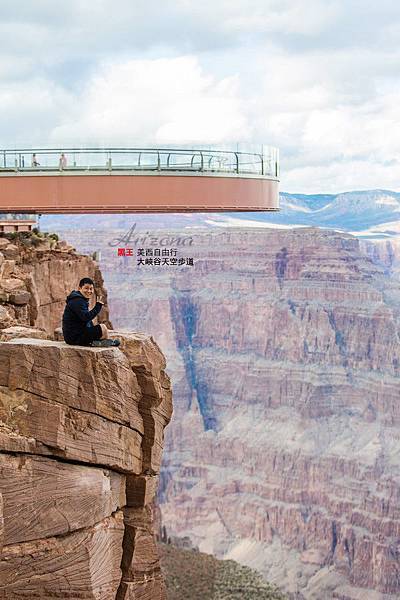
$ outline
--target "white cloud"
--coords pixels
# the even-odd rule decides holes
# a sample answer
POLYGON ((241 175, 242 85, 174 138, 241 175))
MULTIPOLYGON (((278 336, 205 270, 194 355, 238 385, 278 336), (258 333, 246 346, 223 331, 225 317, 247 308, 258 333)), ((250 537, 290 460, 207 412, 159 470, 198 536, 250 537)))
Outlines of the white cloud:
POLYGON ((190 0, 147 4, 116 0, 111 11, 104 0, 91 5, 75 0, 54 9, 54 3, 20 1, 18 15, 10 4, 0 7, 0 129, 3 146, 20 143, 77 145, 90 143, 145 144, 220 144, 225 146, 243 141, 276 145, 281 149, 283 190, 317 192, 373 187, 400 189, 400 88, 398 76, 400 57, 397 41, 400 6, 388 0, 369 6, 359 0, 204 0, 201 5, 190 0))
POLYGON ((246 121, 238 94, 236 78, 228 78, 218 81, 203 72, 197 59, 191 56, 177 58, 149 60, 133 60, 122 63, 104 63, 89 83, 78 103, 79 108, 52 132, 51 139, 58 142, 83 137, 128 145, 132 140, 159 143, 171 142, 178 143, 198 142, 203 144, 228 141, 244 135, 246 130, 246 121))
POLYGON ((294 193, 298 192, 311 193, 323 192, 328 193, 338 193, 347 191, 375 189, 382 186, 377 186, 377 182, 384 182, 387 188, 395 191, 400 189, 400 162, 398 161, 394 169, 393 165, 385 165, 366 160, 336 160, 323 165, 313 165, 290 169, 284 175, 284 191, 294 193))
MULTIPOLYGON (((254 0, 250 2, 246 0, 236 0, 236 2, 231 2, 225 7, 230 14, 224 23, 224 27, 227 31, 248 32, 257 33, 274 32, 287 34, 314 34, 326 30, 340 11, 338 4, 331 1, 309 0, 305 2, 301 0, 285 0, 273 1, 254 0)), ((215 2, 210 5, 215 6, 215 2)))

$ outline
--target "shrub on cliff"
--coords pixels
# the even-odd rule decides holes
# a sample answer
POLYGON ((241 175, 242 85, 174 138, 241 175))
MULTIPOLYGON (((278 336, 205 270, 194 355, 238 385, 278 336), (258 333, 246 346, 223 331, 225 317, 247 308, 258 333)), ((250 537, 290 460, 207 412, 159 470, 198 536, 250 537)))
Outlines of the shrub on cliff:
POLYGON ((36 235, 32 235, 30 239, 31 243, 34 247, 38 247, 42 241, 41 237, 40 237, 36 235))
POLYGON ((214 556, 191 550, 185 550, 169 544, 159 544, 162 568, 165 576, 168 593, 168 600, 220 600, 285 600, 286 596, 276 588, 263 579, 259 573, 232 561, 217 560, 214 556))

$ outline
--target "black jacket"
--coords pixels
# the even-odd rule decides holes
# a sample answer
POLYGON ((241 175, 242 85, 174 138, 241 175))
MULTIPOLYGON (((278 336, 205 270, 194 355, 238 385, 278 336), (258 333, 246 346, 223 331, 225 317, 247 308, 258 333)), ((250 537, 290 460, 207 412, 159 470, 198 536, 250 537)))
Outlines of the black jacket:
POLYGON ((66 306, 63 314, 62 327, 64 339, 67 343, 72 344, 84 333, 85 328, 93 326, 92 319, 98 315, 102 308, 103 304, 98 301, 92 310, 89 310, 89 300, 84 297, 79 291, 72 291, 66 299, 66 306))

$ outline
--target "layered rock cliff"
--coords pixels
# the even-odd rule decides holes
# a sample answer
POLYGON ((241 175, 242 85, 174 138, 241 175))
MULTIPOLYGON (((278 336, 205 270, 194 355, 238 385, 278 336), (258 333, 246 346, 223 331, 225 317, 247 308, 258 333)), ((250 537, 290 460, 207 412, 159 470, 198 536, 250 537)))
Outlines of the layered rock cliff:
POLYGON ((32 248, 0 237, 2 252, 0 256, 0 287, 2 295, 0 307, 0 448, 0 599, 37 599, 164 600, 166 595, 153 528, 152 503, 157 489, 163 444, 163 433, 172 413, 171 387, 163 354, 153 338, 139 333, 114 332, 122 341, 120 348, 84 348, 49 339, 53 327, 58 325, 66 295, 83 275, 93 275, 101 286, 100 274, 93 260, 77 255, 63 243, 52 249, 32 248))
POLYGON ((33 236, 21 234, 13 237, 4 235, 0 237, 0 329, 18 324, 40 328, 52 335, 56 327, 59 327, 66 297, 72 289, 76 289, 80 279, 85 276, 94 279, 99 294, 103 296, 105 304, 99 321, 110 325, 107 300, 107 293, 104 287, 101 273, 97 265, 90 257, 77 254, 72 247, 65 242, 49 238, 36 238, 35 246, 31 242, 33 236))
POLYGON ((152 526, 152 502, 157 487, 163 439, 163 429, 170 419, 172 410, 170 383, 164 371, 165 361, 157 345, 150 337, 125 333, 117 335, 122 339, 122 350, 82 348, 51 340, 20 338, 0 343, 0 474, 3 515, 2 553, 0 563, 0 597, 9 600, 20 598, 54 598, 124 600, 140 597, 149 600, 166 598, 152 526))
POLYGON ((135 267, 135 260, 118 258, 115 249, 104 247, 102 270, 106 280, 115 324, 141 329, 162 339, 174 383, 176 419, 168 434, 160 500, 164 521, 172 535, 189 536, 200 548, 256 567, 297 598, 363 599, 397 598, 400 592, 399 513, 400 483, 400 401, 399 287, 386 277, 384 269, 367 258, 353 236, 312 229, 288 231, 254 229, 223 233, 191 232, 193 242, 188 253, 194 257, 194 267, 175 268, 135 267))
POLYGON ((360 243, 360 247, 373 262, 383 266, 386 272, 394 278, 399 279, 400 273, 400 237, 395 237, 391 239, 387 239, 371 241, 363 240, 360 243))

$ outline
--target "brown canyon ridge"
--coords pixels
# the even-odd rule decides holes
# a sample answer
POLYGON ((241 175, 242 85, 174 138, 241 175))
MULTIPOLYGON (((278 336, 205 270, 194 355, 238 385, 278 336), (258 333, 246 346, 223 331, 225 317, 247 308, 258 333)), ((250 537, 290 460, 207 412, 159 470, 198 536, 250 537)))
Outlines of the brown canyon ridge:
MULTIPOLYGON (((120 349, 102 349, 71 347, 50 338, 59 321, 66 295, 83 275, 91 274, 101 289, 101 276, 92 259, 76 255, 67 244, 45 239, 34 248, 0 238, 0 541, 0 596, 1 600, 34 599, 159 600, 167 598, 153 531, 152 502, 157 489, 163 442, 163 431, 172 414, 171 388, 163 355, 152 337, 136 333, 117 333, 122 342, 120 349)), ((102 318, 109 321, 106 310, 102 318)))
POLYGON ((108 289, 114 324, 153 334, 164 350, 173 384, 175 418, 167 431, 159 497, 163 521, 172 535, 187 536, 204 551, 254 566, 295 598, 355 600, 398 599, 400 592, 400 466, 400 405, 399 284, 385 274, 385 268, 371 261, 371 247, 366 253, 354 236, 316 229, 278 230, 255 228, 220 232, 185 230, 184 236, 192 236, 192 245, 180 249, 182 255, 194 256, 194 267, 177 268, 135 267, 135 258, 121 258, 106 242, 122 232, 111 231, 67 232, 67 238, 81 250, 102 249, 101 269, 108 289))

